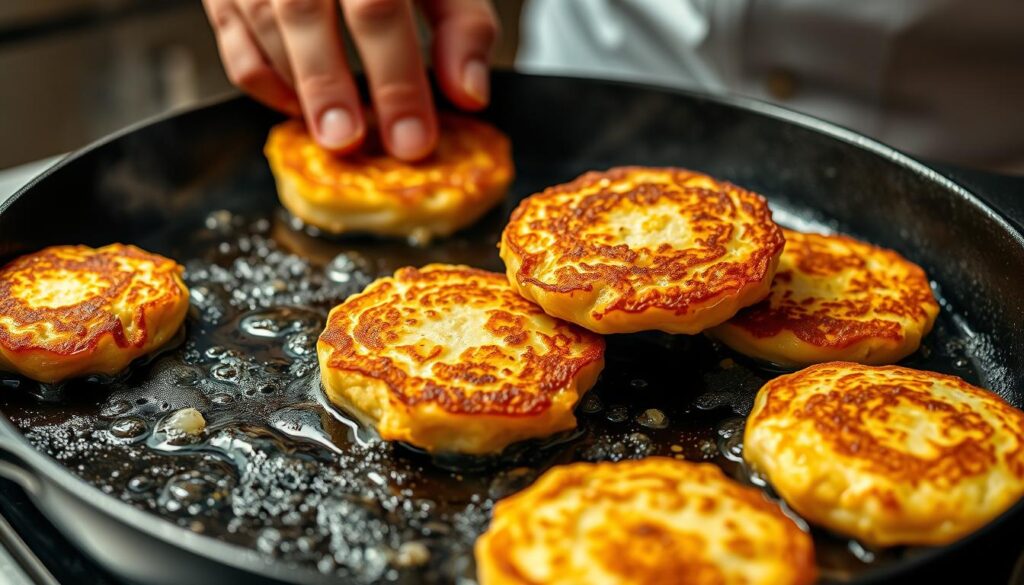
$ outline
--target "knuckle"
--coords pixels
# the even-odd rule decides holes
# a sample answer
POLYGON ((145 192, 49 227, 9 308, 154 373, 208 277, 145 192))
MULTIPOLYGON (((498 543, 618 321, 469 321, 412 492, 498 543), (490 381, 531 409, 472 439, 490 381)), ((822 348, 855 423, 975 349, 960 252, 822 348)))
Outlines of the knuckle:
POLYGON ((230 67, 227 72, 229 80, 236 86, 244 90, 250 91, 258 86, 263 79, 270 73, 269 67, 260 63, 250 62, 242 62, 230 67))
POLYGON ((223 2, 206 2, 206 9, 210 22, 215 29, 222 29, 228 27, 233 23, 235 15, 233 6, 229 3, 223 2))
POLYGON ((266 29, 272 27, 276 27, 276 17, 273 6, 270 0, 247 0, 244 6, 247 15, 253 26, 262 29, 266 29))
POLYGON ((383 84, 373 87, 374 100, 381 109, 405 112, 422 110, 424 103, 425 89, 415 82, 397 81, 383 84))
POLYGON ((334 74, 318 74, 316 75, 308 75, 298 80, 297 84, 301 94, 307 98, 315 99, 319 96, 330 96, 335 97, 348 95, 348 87, 344 80, 341 76, 334 74))
POLYGON ((322 0, 274 0, 274 6, 275 12, 281 19, 299 20, 303 20, 311 18, 321 17, 325 11, 326 5, 322 0))
POLYGON ((475 39, 482 43, 489 45, 493 44, 499 34, 499 26, 496 20, 485 14, 468 14, 459 18, 458 25, 463 34, 475 39))
POLYGON ((351 27, 369 27, 392 21, 400 15, 405 6, 404 0, 346 0, 344 4, 345 15, 351 27))

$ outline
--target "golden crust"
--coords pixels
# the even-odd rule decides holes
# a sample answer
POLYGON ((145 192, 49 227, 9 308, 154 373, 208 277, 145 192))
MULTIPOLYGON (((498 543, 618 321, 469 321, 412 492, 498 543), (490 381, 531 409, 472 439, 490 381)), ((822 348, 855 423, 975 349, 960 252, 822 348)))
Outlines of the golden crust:
POLYGON ((580 463, 552 468, 527 489, 497 503, 490 527, 474 546, 480 585, 571 584, 581 583, 713 585, 791 585, 812 583, 816 575, 812 539, 758 491, 727 479, 715 465, 690 463, 655 456, 644 460, 594 464, 580 463))
POLYGON ((36 380, 50 383, 88 374, 114 374, 124 369, 131 361, 156 349, 171 339, 184 320, 188 307, 188 291, 181 278, 182 268, 174 261, 129 245, 113 244, 96 249, 82 246, 54 246, 16 259, 0 269, 0 370, 13 371, 36 380))
POLYGON ((896 362, 917 350, 923 337, 931 330, 939 309, 924 271, 895 252, 840 235, 807 234, 784 230, 786 243, 768 298, 739 312, 734 318, 708 332, 742 354, 788 367, 840 360, 876 365, 896 362))
POLYGON ((401 440, 434 452, 493 453, 516 441, 541 436, 576 427, 572 411, 580 396, 592 387, 603 366, 604 341, 601 337, 546 315, 537 306, 514 294, 503 275, 462 266, 433 264, 422 268, 402 268, 392 277, 379 279, 332 310, 317 346, 323 384, 329 399, 374 425, 385 440, 401 440))
POLYGON ((316 144, 301 121, 293 120, 275 126, 270 132, 265 150, 283 205, 303 221, 331 233, 357 232, 408 237, 424 242, 435 236, 444 236, 471 224, 502 200, 513 175, 509 139, 493 126, 466 116, 442 113, 439 119, 441 133, 436 151, 424 161, 409 163, 385 155, 371 132, 366 145, 359 152, 343 157, 333 155, 316 144))
POLYGON ((510 283, 525 297, 538 303, 549 313, 601 333, 624 333, 651 329, 692 334, 723 322, 740 309, 765 297, 785 241, 763 197, 688 169, 621 167, 602 172, 589 172, 569 183, 549 188, 524 200, 513 213, 499 245, 510 283))
POLYGON ((894 366, 875 367, 836 362, 817 365, 770 381, 759 391, 744 436, 745 460, 764 475, 792 508, 809 520, 872 545, 941 545, 960 538, 995 518, 1024 495, 1024 415, 995 395, 955 377, 894 366))

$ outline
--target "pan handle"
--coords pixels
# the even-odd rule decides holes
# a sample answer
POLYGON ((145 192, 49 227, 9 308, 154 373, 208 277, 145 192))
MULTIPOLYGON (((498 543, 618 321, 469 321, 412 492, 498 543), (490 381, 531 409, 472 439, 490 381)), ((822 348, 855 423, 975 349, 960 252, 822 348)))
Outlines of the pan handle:
POLYGON ((42 485, 36 473, 26 461, 18 453, 21 447, 8 437, 0 436, 0 477, 11 481, 18 485, 33 497, 40 494, 42 485))

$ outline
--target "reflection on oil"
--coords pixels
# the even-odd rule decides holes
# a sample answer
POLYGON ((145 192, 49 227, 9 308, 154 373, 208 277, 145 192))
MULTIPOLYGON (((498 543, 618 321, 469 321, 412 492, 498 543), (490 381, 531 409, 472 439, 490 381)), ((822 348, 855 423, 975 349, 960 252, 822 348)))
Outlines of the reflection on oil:
MULTIPOLYGON (((479 244, 496 240, 499 223, 486 224, 473 240, 456 237, 424 249, 393 242, 312 239, 278 218, 242 218, 222 210, 210 215, 198 232, 165 236, 179 243, 177 257, 185 263, 192 304, 185 341, 119 379, 74 382, 56 389, 1 376, 0 408, 13 419, 31 441, 76 474, 114 496, 190 530, 244 546, 295 565, 365 583, 381 581, 450 582, 473 577, 472 543, 486 527, 493 502, 529 485, 547 466, 574 461, 611 461, 655 455, 716 462, 736 479, 772 490, 742 464, 743 421, 761 384, 779 373, 750 362, 703 338, 652 333, 609 337, 605 372, 577 409, 580 429, 544 441, 512 446, 498 458, 431 457, 404 445, 387 444, 327 401, 320 389, 314 344, 330 308, 377 277, 402 266, 439 261, 501 269, 493 247, 479 244), (192 407, 202 414, 206 427, 188 436, 174 436, 162 427, 173 414, 192 407)), ((978 382, 971 349, 982 343, 957 324, 959 317, 944 303, 944 311, 922 350, 907 360, 910 366, 953 373, 978 382)), ((911 554, 914 550, 870 551, 857 544, 812 528, 823 575, 840 580, 911 554)))

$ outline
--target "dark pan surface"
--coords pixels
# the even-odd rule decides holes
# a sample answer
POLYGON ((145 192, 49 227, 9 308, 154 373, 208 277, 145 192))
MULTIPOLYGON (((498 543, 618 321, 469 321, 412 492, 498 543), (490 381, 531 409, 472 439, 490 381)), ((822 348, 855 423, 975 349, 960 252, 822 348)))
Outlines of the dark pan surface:
MULTIPOLYGON (((328 309, 375 278, 402 266, 448 261, 501 270, 494 243, 517 199, 584 171, 622 164, 675 165, 703 170, 766 194, 780 221, 796 228, 840 230, 896 249, 923 265, 934 279, 944 310, 921 351, 904 361, 905 365, 959 375, 1021 405, 1022 337, 1012 324, 1024 322, 1024 310, 1014 277, 1024 269, 1024 251, 1018 234, 961 190, 890 152, 829 127, 839 138, 704 98, 594 82, 499 75, 490 118, 512 136, 518 176, 506 205, 469 230, 426 248, 364 238, 327 240, 309 235, 280 212, 260 147, 274 116, 241 99, 222 103, 130 133, 66 165, 0 212, 0 251, 4 258, 49 244, 132 242, 185 263, 194 304, 182 343, 119 380, 78 382, 56 389, 8 378, 0 406, 31 444, 101 491, 186 530, 256 551, 276 569, 263 574, 300 582, 328 574, 356 582, 387 580, 452 582, 473 576, 472 541, 485 528, 492 501, 527 485, 548 466, 575 460, 615 460, 654 454, 717 462, 742 482, 750 480, 738 462, 743 419, 759 386, 776 373, 744 360, 700 337, 647 334, 609 337, 606 372, 578 410, 580 430, 545 442, 512 449, 500 459, 429 458, 404 446, 381 444, 343 414, 323 406, 313 345, 328 309), (187 445, 169 443, 159 429, 161 419, 185 405, 200 408, 210 425, 201 442, 187 445)), ((814 529, 821 570, 829 581, 890 576, 944 552, 940 549, 872 550, 814 529)))

